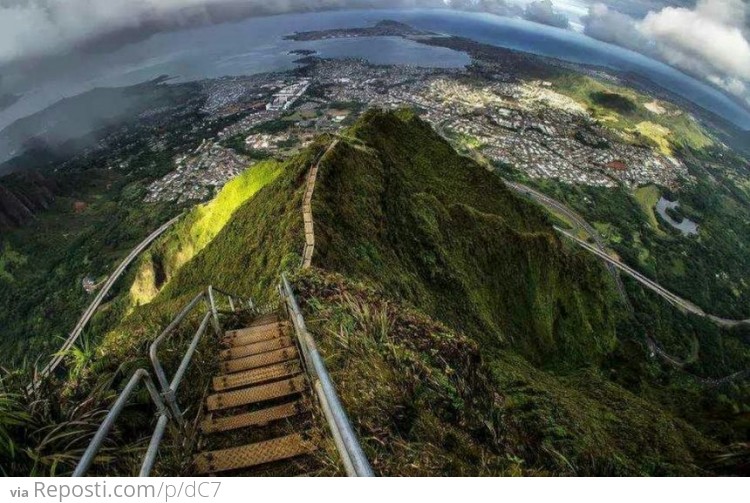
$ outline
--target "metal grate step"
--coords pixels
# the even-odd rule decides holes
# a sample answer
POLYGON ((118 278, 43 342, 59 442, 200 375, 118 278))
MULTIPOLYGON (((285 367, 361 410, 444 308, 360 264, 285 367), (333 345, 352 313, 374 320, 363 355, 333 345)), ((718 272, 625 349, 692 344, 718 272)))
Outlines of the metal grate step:
POLYGON ((316 449, 316 445, 301 434, 297 433, 253 444, 199 454, 195 459, 196 470, 198 474, 214 473, 243 468, 247 468, 271 462, 290 458, 310 453, 316 449))
POLYGON ((248 356, 255 355, 274 350, 282 349, 293 345, 292 339, 289 337, 280 337, 265 341, 234 347, 220 351, 219 358, 223 360, 229 360, 248 356))
POLYGON ((213 387, 215 391, 222 391, 245 386, 256 384, 275 379, 291 377, 302 372, 300 363, 296 360, 291 360, 283 363, 259 368, 247 371, 214 377, 213 382, 213 387))
POLYGON ((273 324, 247 328, 233 331, 228 331, 222 342, 232 347, 245 345, 264 341, 276 338, 284 335, 283 330, 286 324, 274 323, 273 324))
POLYGON ((207 409, 210 411, 221 410, 265 401, 283 397, 302 392, 306 386, 304 376, 299 376, 291 379, 243 389, 214 394, 207 398, 207 409))
POLYGON ((230 416, 217 418, 211 417, 204 420, 201 424, 201 430, 205 433, 212 433, 223 432, 251 426, 261 426, 271 422, 295 416, 304 412, 307 410, 306 406, 303 401, 298 401, 271 407, 256 411, 230 416))
POLYGON ((277 322, 279 321, 279 316, 275 313, 264 314, 259 316, 253 320, 250 324, 251 327, 256 326, 277 322))
POLYGON ((222 373, 231 373, 258 368, 287 361, 296 358, 298 354, 296 348, 291 347, 267 352, 256 355, 220 362, 219 367, 222 373))
POLYGON ((230 330, 225 333, 225 339, 229 340, 235 338, 258 334, 268 331, 274 331, 288 324, 285 322, 272 322, 266 324, 251 326, 244 328, 230 330))

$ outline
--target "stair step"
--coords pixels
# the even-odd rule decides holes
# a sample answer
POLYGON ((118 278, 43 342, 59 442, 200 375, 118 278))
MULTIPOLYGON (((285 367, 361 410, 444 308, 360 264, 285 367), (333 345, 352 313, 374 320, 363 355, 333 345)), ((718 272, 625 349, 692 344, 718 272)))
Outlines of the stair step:
POLYGON ((270 380, 291 377, 302 372, 300 363, 296 360, 291 360, 283 363, 259 368, 247 371, 214 377, 213 382, 213 387, 215 391, 221 391, 256 384, 270 380))
POLYGON ((293 342, 291 338, 285 336, 254 343, 244 345, 236 346, 220 351, 219 356, 220 360, 227 360, 245 357, 259 354, 270 351, 277 350, 292 346, 293 342))
POLYGON ((231 373, 258 368, 287 361, 296 358, 298 354, 295 347, 289 347, 278 350, 270 351, 256 355, 220 362, 219 367, 222 373, 231 373))
POLYGON ((313 452, 317 448, 311 440, 306 439, 302 434, 296 433, 290 435, 248 445, 203 453, 195 457, 195 466, 198 474, 206 474, 251 467, 275 461, 286 459, 313 452))
POLYGON ((225 333, 225 339, 229 340, 234 338, 257 334, 267 331, 279 330, 282 326, 286 325, 286 322, 280 322, 276 321, 257 325, 251 325, 247 327, 238 329, 230 330, 225 333))
POLYGON ((279 318, 277 314, 273 313, 267 313, 269 314, 264 314, 257 317, 250 323, 250 327, 263 325, 273 323, 279 322, 279 318))
POLYGON ((303 401, 299 400, 290 403, 279 405, 256 411, 230 416, 217 418, 212 416, 201 423, 201 430, 205 433, 213 433, 229 431, 251 426, 261 426, 271 422, 295 416, 304 412, 306 407, 303 401))
POLYGON ((207 409, 210 411, 221 410, 265 401, 283 397, 298 393, 304 390, 306 386, 304 376, 300 376, 286 380, 248 388, 214 394, 207 398, 207 409))
POLYGON ((276 338, 284 335, 283 332, 284 325, 280 323, 273 323, 271 324, 231 331, 228 331, 222 342, 233 347, 255 343, 276 338))

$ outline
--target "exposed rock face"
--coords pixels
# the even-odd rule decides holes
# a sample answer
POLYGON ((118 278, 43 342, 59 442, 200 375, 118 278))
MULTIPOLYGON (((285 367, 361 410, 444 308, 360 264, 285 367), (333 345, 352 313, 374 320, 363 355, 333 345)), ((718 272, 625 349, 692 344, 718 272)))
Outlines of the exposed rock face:
POLYGON ((6 231, 26 225, 35 218, 37 213, 48 208, 54 200, 55 194, 58 188, 56 183, 37 172, 31 171, 9 175, 0 179, 0 231, 6 231))

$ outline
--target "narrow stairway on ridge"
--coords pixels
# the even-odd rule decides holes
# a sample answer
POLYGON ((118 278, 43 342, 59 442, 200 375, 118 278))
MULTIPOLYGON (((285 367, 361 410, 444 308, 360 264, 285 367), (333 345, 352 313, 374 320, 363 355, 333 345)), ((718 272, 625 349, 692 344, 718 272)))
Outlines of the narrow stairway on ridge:
MULTIPOLYGON (((212 381, 212 393, 206 400, 206 414, 200 426, 204 441, 202 452, 194 458, 194 468, 197 475, 224 473, 239 475, 286 475, 309 472, 315 469, 316 461, 309 455, 318 448, 313 427, 312 401, 309 391, 309 381, 289 322, 280 320, 276 313, 256 316, 247 328, 227 331, 222 341, 223 348, 219 354, 219 374, 212 381)), ((320 160, 338 144, 335 139, 310 167, 306 179, 302 208, 305 236, 305 245, 301 267, 310 268, 315 245, 312 210, 312 198, 320 160)))
POLYGON ((218 474, 227 475, 282 475, 304 474, 316 469, 317 462, 310 454, 317 449, 316 435, 308 384, 298 350, 293 339, 289 322, 280 320, 276 313, 256 316, 247 328, 227 331, 222 341, 223 348, 220 352, 219 374, 213 378, 212 391, 206 401, 205 414, 201 423, 201 452, 194 459, 194 475, 218 474))

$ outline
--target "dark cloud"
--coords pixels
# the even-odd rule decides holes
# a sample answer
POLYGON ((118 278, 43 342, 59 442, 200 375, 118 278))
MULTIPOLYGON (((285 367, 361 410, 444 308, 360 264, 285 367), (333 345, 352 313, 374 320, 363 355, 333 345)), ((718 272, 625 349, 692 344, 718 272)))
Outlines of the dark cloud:
MULTIPOLYGON (((48 55, 101 44, 105 47, 128 41, 141 39, 158 32, 211 24, 248 17, 291 12, 300 12, 346 8, 391 7, 445 7, 443 0, 0 0, 0 64, 48 55)), ((499 12, 506 3, 502 0, 482 0, 478 2, 467 1, 467 8, 482 8, 474 5, 486 5, 487 9, 499 12)))
POLYGON ((584 26, 584 33, 593 38, 648 54, 652 51, 653 47, 638 29, 636 19, 611 8, 604 4, 596 4, 589 8, 589 14, 582 19, 584 26))
POLYGON ((508 16, 521 16, 533 21, 559 27, 569 27, 568 13, 577 28, 580 20, 587 35, 658 58, 683 70, 708 80, 739 96, 750 100, 750 29, 748 25, 749 8, 746 0, 605 0, 595 4, 586 0, 506 0, 0 0, 0 67, 12 63, 33 62, 41 58, 50 63, 57 54, 85 50, 110 51, 124 44, 146 38, 156 33, 262 15, 348 8, 433 7, 485 12, 508 16), (578 11, 590 5, 588 15, 578 20, 578 11), (518 3, 526 3, 525 9, 518 3))

